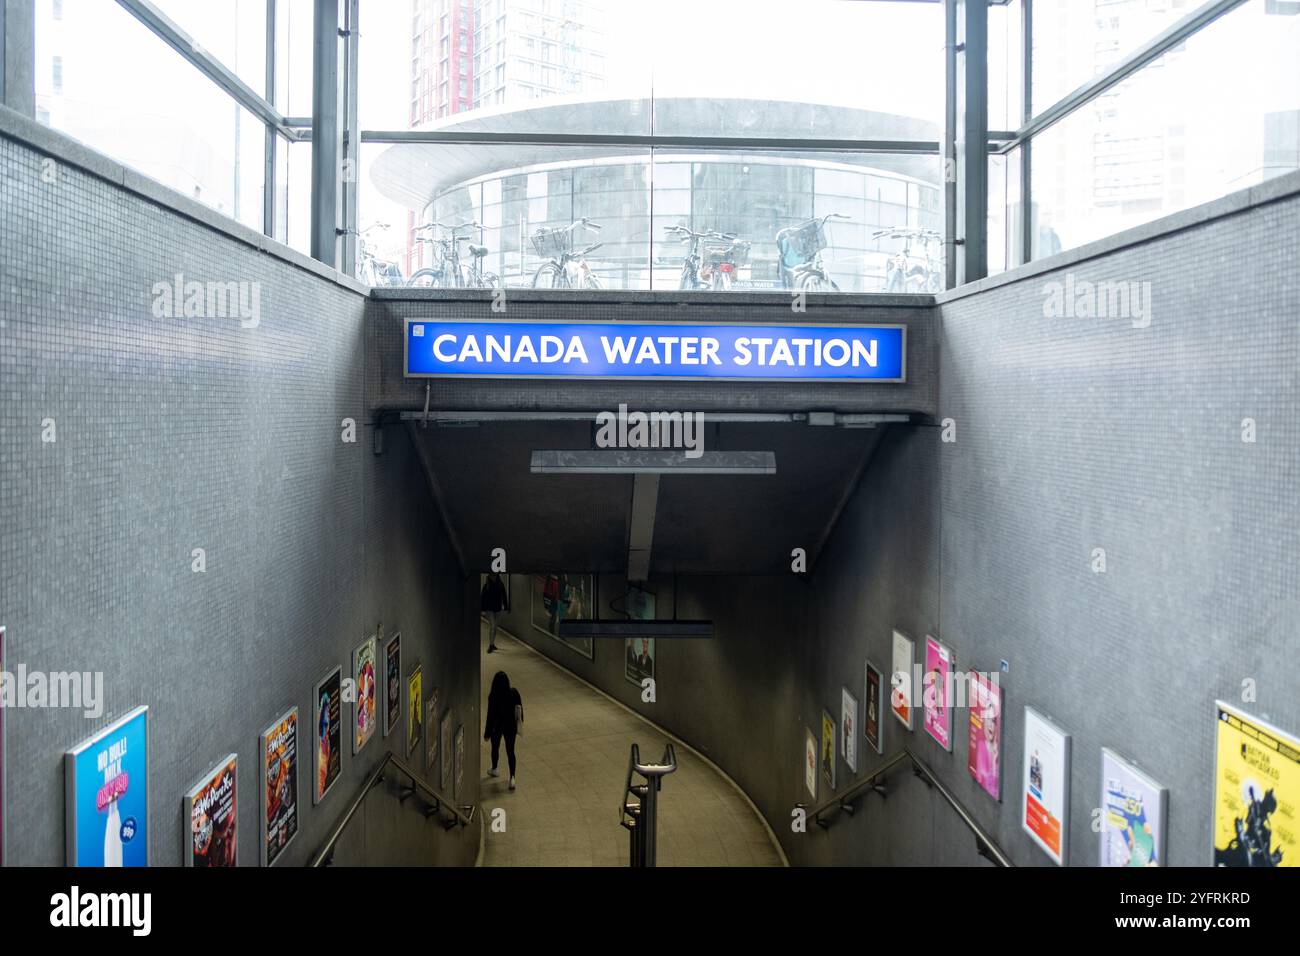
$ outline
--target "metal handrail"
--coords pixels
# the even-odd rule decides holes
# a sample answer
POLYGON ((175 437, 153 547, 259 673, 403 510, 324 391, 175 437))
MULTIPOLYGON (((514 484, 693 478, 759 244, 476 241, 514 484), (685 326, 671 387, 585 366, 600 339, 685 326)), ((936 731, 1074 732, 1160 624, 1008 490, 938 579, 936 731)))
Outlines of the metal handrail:
POLYGON ((929 786, 937 790, 976 837, 977 851, 999 867, 1014 867, 1012 861, 933 772, 929 766, 908 747, 904 747, 873 772, 842 793, 806 812, 808 818, 824 828, 828 827, 830 822, 821 820, 822 815, 833 809, 852 814, 855 808, 850 803, 869 789, 884 794, 878 782, 901 763, 910 761, 914 771, 929 786))
POLYGON ((308 866, 313 868, 330 865, 337 844, 351 821, 360 809, 369 793, 386 780, 385 771, 390 767, 395 768, 411 781, 411 786, 398 798, 403 801, 417 792, 427 795, 425 814, 430 816, 445 810, 452 815, 443 825, 447 830, 458 824, 463 828, 473 823, 476 807, 472 805, 459 807, 426 782, 411 768, 389 750, 368 777, 360 791, 321 849, 312 859, 308 866))

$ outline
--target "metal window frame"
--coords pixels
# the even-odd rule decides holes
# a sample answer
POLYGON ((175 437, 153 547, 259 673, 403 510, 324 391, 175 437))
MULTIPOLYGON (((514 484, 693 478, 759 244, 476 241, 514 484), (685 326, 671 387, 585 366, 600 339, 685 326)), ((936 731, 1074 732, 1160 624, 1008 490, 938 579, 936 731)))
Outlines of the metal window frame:
MULTIPOLYGON (((987 8, 1010 0, 944 0, 946 69, 944 133, 942 141, 803 139, 757 137, 477 132, 438 130, 359 130, 357 109, 359 0, 336 0, 333 31, 346 40, 337 56, 313 66, 313 117, 286 116, 275 106, 277 0, 267 0, 265 96, 259 95, 149 0, 117 0, 118 4, 265 125, 263 233, 275 237, 278 136, 288 144, 313 141, 313 125, 330 131, 339 144, 338 150, 313 150, 312 255, 336 267, 354 261, 359 218, 357 181, 340 175, 340 164, 347 159, 357 171, 361 143, 491 144, 624 147, 649 149, 791 151, 937 155, 943 159, 948 287, 983 276, 978 257, 985 238, 957 234, 980 208, 987 224, 987 165, 976 171, 972 139, 981 116, 987 117, 987 36, 958 31, 957 17, 975 15, 987 21, 987 8), (966 83, 966 115, 957 116, 957 69, 966 83), (331 168, 320 167, 321 187, 332 181, 334 189, 317 188, 318 163, 328 159, 331 168), (318 88, 333 75, 336 97, 318 88), (966 135, 961 158, 956 151, 958 127, 966 135)), ((987 153, 1001 156, 1020 148, 1021 200, 1021 262, 1033 259, 1032 138, 1074 113, 1239 6, 1247 0, 1208 0, 1097 76, 1037 113, 1033 113, 1033 0, 1021 0, 1022 123, 1016 131, 981 131, 987 153)), ((0 71, 6 68, 6 33, 14 30, 4 14, 12 11, 13 0, 0 0, 0 71)), ((5 88, 6 73, 0 72, 0 94, 12 103, 18 92, 5 88)), ((317 0, 317 18, 330 1, 317 0)))

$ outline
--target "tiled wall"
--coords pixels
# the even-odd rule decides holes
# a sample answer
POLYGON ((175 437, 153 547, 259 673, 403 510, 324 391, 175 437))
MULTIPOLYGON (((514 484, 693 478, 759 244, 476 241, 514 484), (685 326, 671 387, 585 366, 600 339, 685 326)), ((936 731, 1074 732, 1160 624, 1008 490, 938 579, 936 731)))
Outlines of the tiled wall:
MULTIPOLYGON (((378 623, 403 633, 407 671, 417 663, 477 740, 478 671, 468 584, 453 559, 408 436, 400 425, 386 428, 383 454, 375 455, 364 390, 366 298, 355 289, 267 251, 123 187, 129 175, 70 146, 100 177, 9 137, 0 137, 0 621, 8 629, 8 669, 102 672, 106 712, 95 720, 67 708, 8 711, 5 804, 9 864, 56 864, 64 860, 64 750, 141 703, 151 707, 150 838, 156 864, 182 862, 182 793, 227 752, 239 754, 239 854, 245 864, 258 860, 258 732, 292 704, 302 715, 301 833, 283 863, 297 866, 319 847, 386 748, 406 754, 401 736, 372 743, 356 758, 345 746, 342 778, 318 808, 310 800, 312 688, 332 666, 350 668, 349 653, 378 623), (246 303, 259 294, 259 319, 162 315, 155 283, 172 284, 179 273, 187 280, 245 283, 246 303), (355 420, 355 441, 344 441, 345 419, 355 420)), ((340 851, 340 858, 469 864, 477 851, 478 829, 447 834, 377 791, 340 851)), ((478 747, 470 748, 466 780, 476 780, 478 747)))

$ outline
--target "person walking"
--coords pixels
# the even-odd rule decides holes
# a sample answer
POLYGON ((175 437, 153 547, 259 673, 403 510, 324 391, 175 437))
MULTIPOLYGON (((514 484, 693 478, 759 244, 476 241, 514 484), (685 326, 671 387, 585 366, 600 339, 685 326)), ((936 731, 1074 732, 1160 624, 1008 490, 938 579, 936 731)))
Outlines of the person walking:
POLYGON ((491 742, 491 767, 488 772, 489 776, 495 777, 499 776, 498 764, 500 743, 504 737, 509 770, 509 789, 513 791, 516 787, 516 770, 517 766, 515 745, 517 735, 521 732, 523 720, 522 700, 518 690, 511 686, 505 671, 498 671, 492 681, 488 701, 484 739, 491 742))
POLYGON ((481 610, 487 615, 489 627, 489 646, 486 652, 491 653, 496 651, 495 638, 501 613, 509 610, 509 594, 499 573, 492 571, 487 574, 487 578, 481 592, 481 610))

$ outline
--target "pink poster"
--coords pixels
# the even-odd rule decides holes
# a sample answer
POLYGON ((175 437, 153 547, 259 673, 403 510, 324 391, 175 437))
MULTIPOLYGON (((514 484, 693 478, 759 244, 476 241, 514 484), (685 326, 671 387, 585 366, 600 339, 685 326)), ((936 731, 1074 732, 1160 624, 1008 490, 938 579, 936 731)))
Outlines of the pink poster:
POLYGON ((952 750, 950 685, 953 662, 953 656, 950 649, 931 636, 927 636, 925 651, 925 671, 923 679, 924 725, 926 731, 946 750, 952 750))
POLYGON ((969 693, 969 727, 968 770, 977 783, 995 800, 1000 800, 1000 743, 1002 699, 1000 686, 980 673, 971 674, 969 693))

